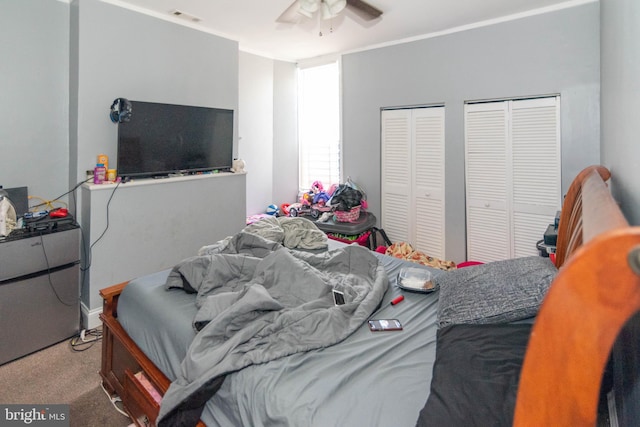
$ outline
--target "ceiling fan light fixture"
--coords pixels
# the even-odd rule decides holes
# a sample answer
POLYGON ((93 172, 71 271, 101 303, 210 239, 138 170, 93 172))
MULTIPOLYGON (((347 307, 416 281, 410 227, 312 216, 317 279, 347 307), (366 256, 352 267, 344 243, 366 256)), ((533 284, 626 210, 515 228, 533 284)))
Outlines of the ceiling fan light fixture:
POLYGON ((323 13, 325 9, 331 15, 328 17, 333 17, 343 11, 347 4, 347 0, 322 0, 323 6, 323 13))
POLYGON ((299 13, 309 18, 311 18, 315 12, 319 9, 320 0, 299 0, 299 6, 298 13, 299 13))
POLYGON ((311 18, 313 17, 313 13, 301 8, 297 12, 307 18, 311 18))
POLYGON ((295 24, 300 22, 300 15, 310 19, 314 16, 317 11, 320 10, 319 17, 326 20, 337 16, 348 6, 362 18, 368 21, 374 20, 382 15, 382 11, 372 6, 364 0, 294 0, 292 4, 276 19, 276 22, 291 24, 295 24))
POLYGON ((331 14, 329 8, 326 3, 322 2, 321 7, 321 18, 324 20, 330 19, 334 17, 336 15, 331 14))

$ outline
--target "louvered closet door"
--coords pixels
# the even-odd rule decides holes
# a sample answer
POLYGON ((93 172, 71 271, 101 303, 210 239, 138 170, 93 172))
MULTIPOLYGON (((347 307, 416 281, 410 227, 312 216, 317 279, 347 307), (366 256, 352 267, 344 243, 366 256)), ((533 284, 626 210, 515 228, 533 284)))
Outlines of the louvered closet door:
POLYGON ((392 242, 408 242, 416 249, 434 257, 445 258, 444 220, 444 107, 386 110, 382 111, 381 120, 382 171, 381 176, 382 214, 381 225, 392 242))
POLYGON ((413 133, 413 158, 414 184, 413 191, 415 203, 415 227, 414 248, 431 256, 445 259, 444 242, 445 217, 444 209, 444 107, 429 108, 416 109, 412 110, 413 133))
POLYGON ((465 105, 466 165, 467 239, 467 259, 485 262, 509 258, 511 251, 507 180, 511 179, 508 175, 508 111, 506 102, 471 104, 465 105))
POLYGON ((534 255, 538 253, 535 245, 554 218, 561 205, 561 199, 559 101, 558 97, 511 101, 511 132, 513 167, 513 213, 514 257, 534 255))
POLYGON ((553 222, 554 217, 561 204, 559 97, 549 97, 527 100, 515 100, 465 105, 466 155, 467 239, 467 259, 487 262, 510 258, 537 255, 536 242, 541 239, 548 225, 553 222))
POLYGON ((411 116, 408 110, 384 110, 381 115, 381 208, 381 224, 387 235, 392 242, 408 242, 410 238, 410 217, 409 213, 411 186, 411 116))

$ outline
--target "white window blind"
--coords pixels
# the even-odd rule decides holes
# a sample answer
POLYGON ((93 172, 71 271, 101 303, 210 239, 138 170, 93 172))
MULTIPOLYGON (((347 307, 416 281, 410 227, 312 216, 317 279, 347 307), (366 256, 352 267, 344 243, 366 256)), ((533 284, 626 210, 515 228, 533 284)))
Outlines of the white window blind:
POLYGON ((301 189, 308 189, 314 181, 321 181, 325 187, 340 182, 340 136, 339 69, 337 61, 329 64, 299 70, 299 116, 298 120, 299 138, 299 185, 301 189))

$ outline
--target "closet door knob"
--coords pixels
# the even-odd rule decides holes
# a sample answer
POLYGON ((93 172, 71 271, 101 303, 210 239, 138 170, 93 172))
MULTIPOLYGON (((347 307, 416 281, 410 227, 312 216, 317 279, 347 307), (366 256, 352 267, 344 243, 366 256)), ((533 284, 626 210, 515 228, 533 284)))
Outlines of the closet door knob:
POLYGON ((487 204, 486 202, 484 206, 488 208, 489 206, 490 208, 490 203, 487 202, 487 204))

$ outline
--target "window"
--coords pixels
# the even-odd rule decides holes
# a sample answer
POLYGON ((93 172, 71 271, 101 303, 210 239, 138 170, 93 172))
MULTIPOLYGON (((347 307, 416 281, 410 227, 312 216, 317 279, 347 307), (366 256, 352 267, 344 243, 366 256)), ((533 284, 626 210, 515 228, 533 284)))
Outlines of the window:
POLYGON ((298 119, 299 139, 299 185, 302 190, 308 190, 314 181, 320 181, 326 189, 332 184, 340 183, 340 111, 339 68, 337 61, 326 65, 299 69, 298 77, 299 99, 299 115, 298 119))

